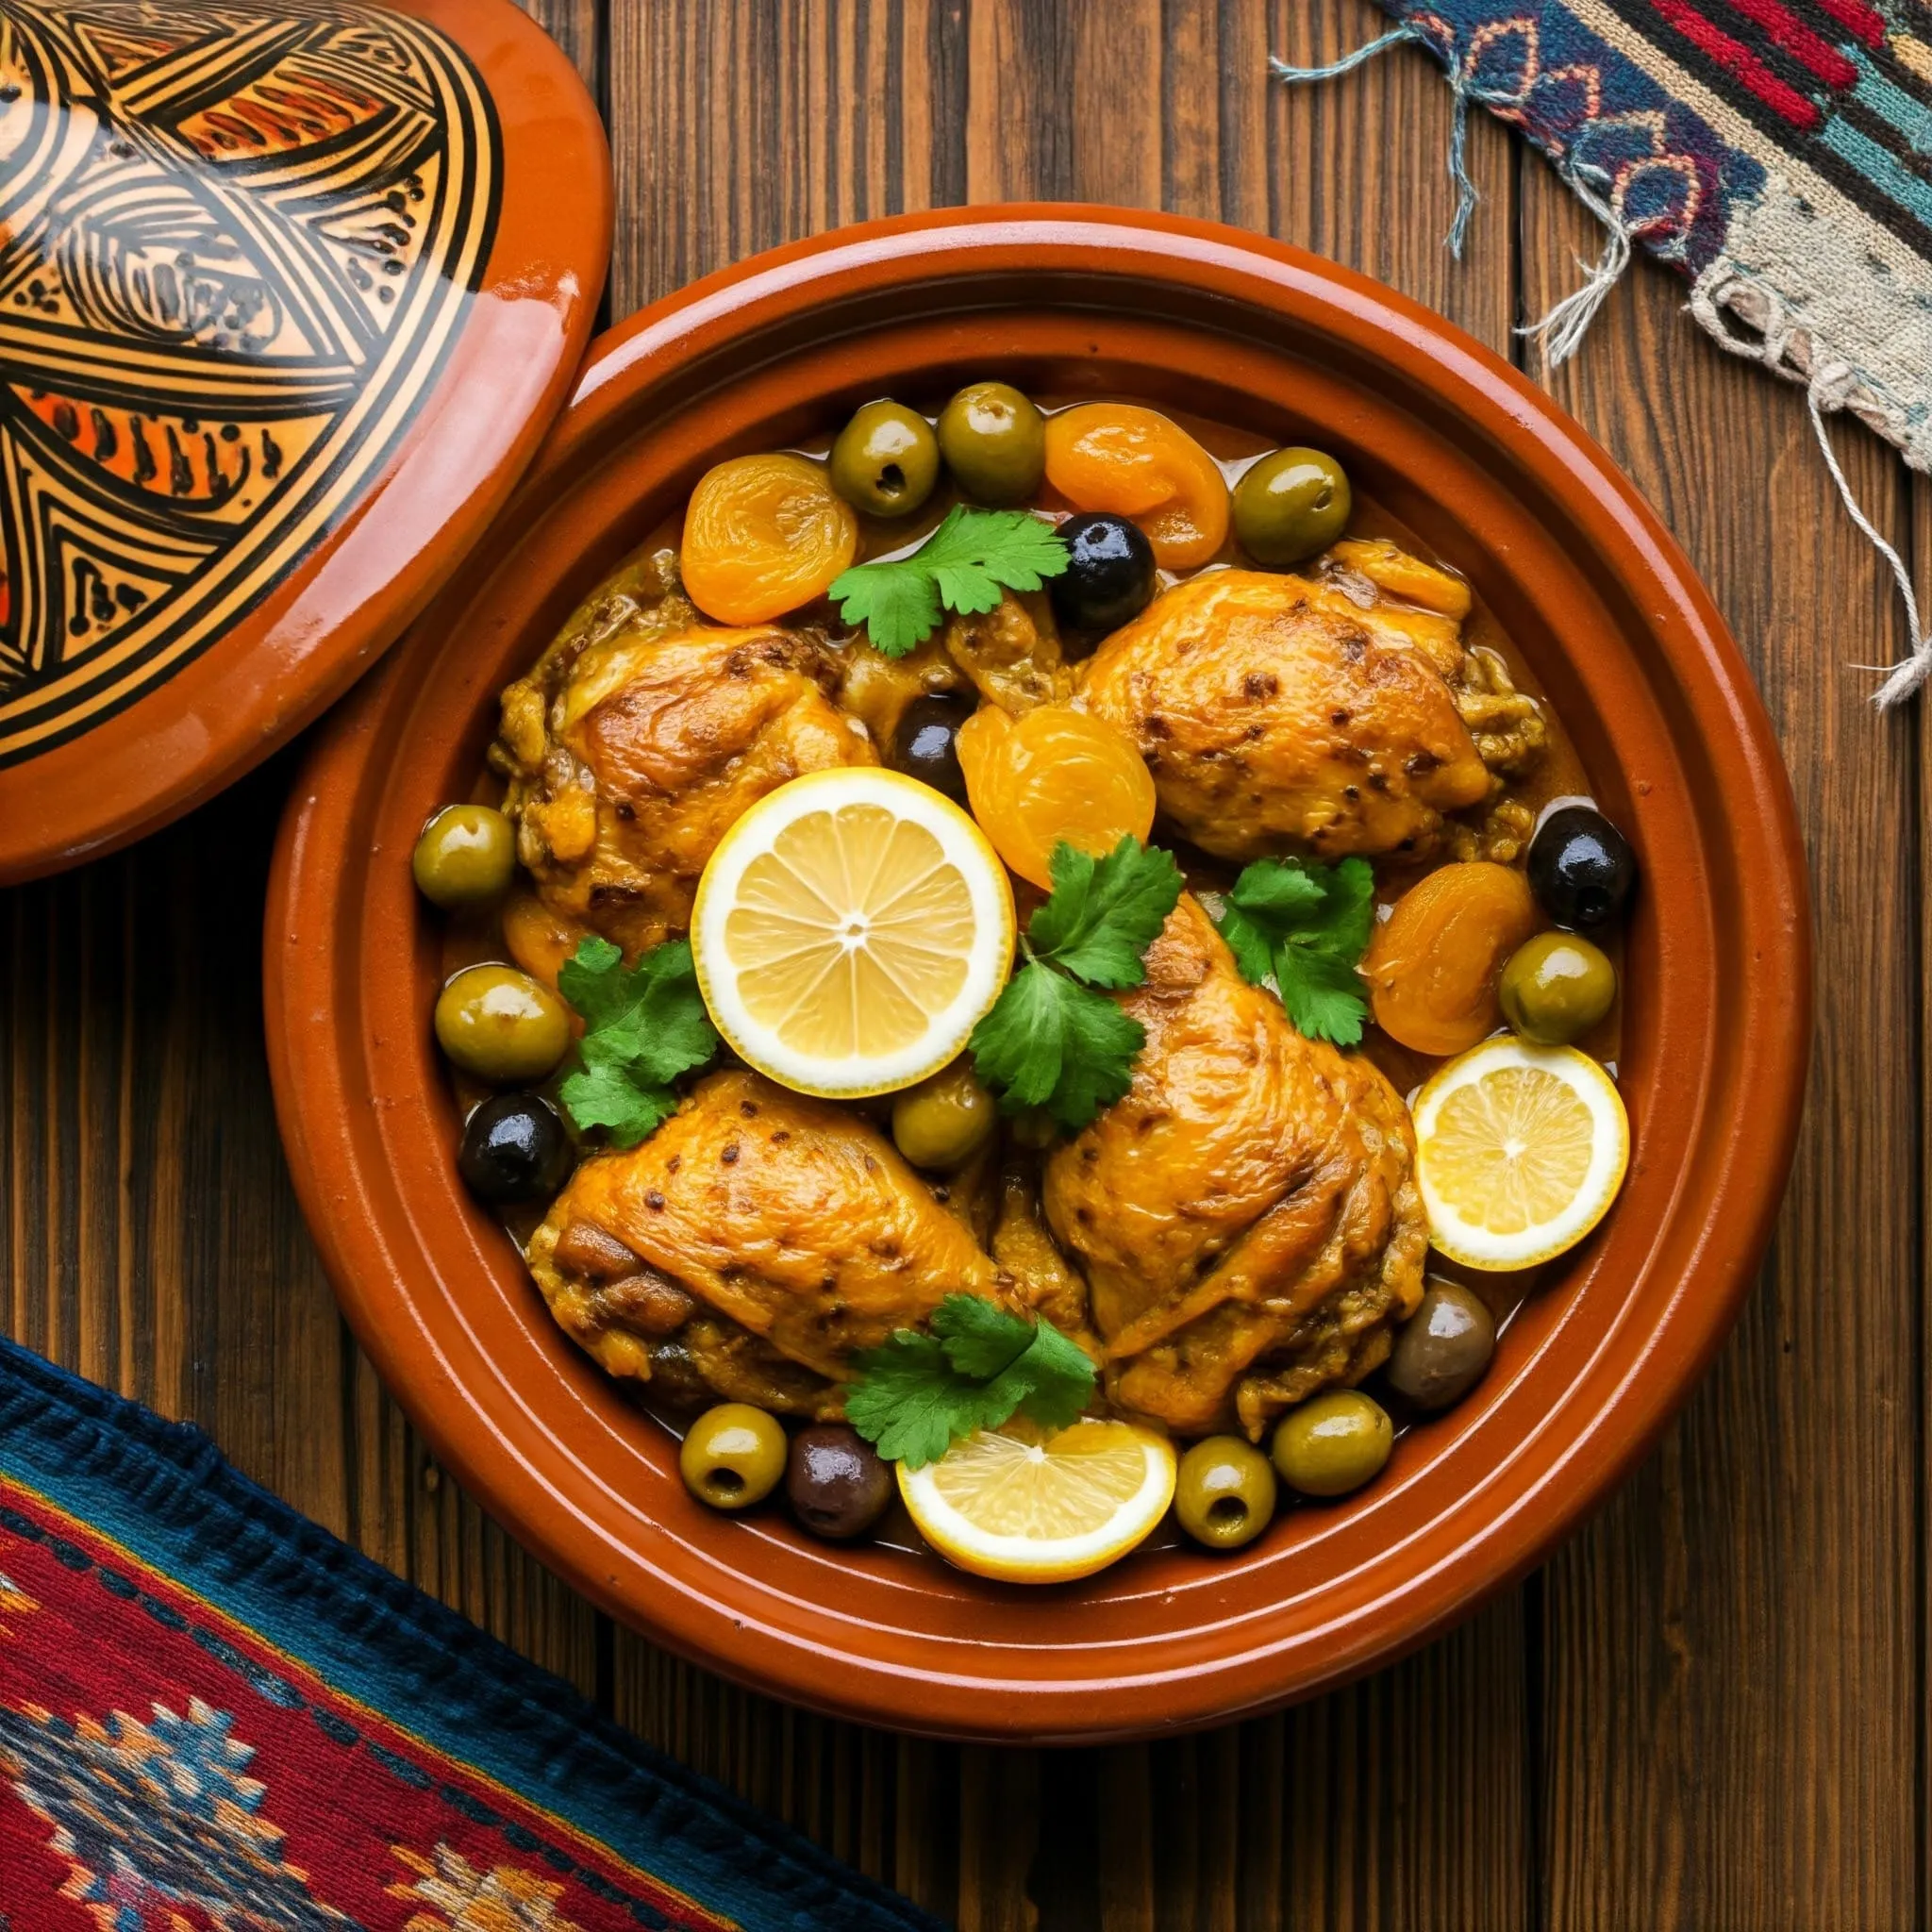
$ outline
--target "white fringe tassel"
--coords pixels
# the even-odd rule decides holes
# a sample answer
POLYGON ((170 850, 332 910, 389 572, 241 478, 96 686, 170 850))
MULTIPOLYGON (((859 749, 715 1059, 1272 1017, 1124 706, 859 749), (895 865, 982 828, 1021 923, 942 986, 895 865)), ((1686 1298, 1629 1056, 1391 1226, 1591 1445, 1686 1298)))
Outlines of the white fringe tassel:
MULTIPOLYGON (((1459 261, 1469 227, 1480 195, 1467 169, 1468 101, 1474 90, 1464 74, 1459 58, 1452 57, 1448 76, 1453 101, 1447 168, 1457 193, 1457 209, 1444 242, 1459 261)), ((1406 23, 1331 62, 1316 67, 1294 66, 1272 55, 1268 65, 1274 77, 1288 84, 1303 84, 1338 78, 1397 44, 1413 42, 1426 43, 1422 33, 1406 23)))
POLYGON ((1607 242, 1594 267, 1576 257, 1576 266, 1587 274, 1586 283, 1556 303, 1539 321, 1517 328, 1517 334, 1541 341, 1548 367, 1558 366, 1576 352, 1602 306, 1633 259, 1632 234, 1613 206, 1586 184, 1580 169, 1573 172, 1569 184, 1585 206, 1609 231, 1607 242))
POLYGON ((1807 387, 1807 405, 1821 451, 1849 516, 1891 569, 1906 608, 1909 652, 1895 667, 1853 666, 1860 670, 1887 670, 1890 673, 1872 698, 1878 709, 1890 709, 1915 695, 1932 673, 1932 638, 1928 638, 1918 599, 1907 566, 1896 549, 1873 524, 1857 502, 1829 437, 1824 419, 1824 403, 1840 398, 1852 372, 1845 364, 1834 363, 1816 370, 1807 387))

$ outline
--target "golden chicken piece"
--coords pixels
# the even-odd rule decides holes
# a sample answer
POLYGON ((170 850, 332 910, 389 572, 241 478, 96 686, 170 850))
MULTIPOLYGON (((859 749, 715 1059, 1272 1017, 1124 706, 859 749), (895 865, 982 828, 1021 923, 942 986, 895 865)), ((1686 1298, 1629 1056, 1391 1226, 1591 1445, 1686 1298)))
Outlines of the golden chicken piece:
POLYGON ((654 600, 617 590, 576 616, 529 675, 506 689, 492 764, 509 778, 505 808, 518 825, 519 854, 550 910, 601 932, 633 954, 687 926, 698 876, 723 834, 753 803, 794 776, 822 768, 878 762, 870 732, 833 702, 841 668, 817 634, 774 626, 723 629, 706 626, 680 593, 667 592, 654 600))
POLYGON ((675 1116, 635 1149, 599 1155, 579 1167, 527 1246, 527 1261, 558 1322, 606 1369, 687 1401, 720 1395, 795 1414, 837 1415, 851 1356, 882 1343, 895 1327, 918 1325, 946 1294, 968 1291, 1017 1307, 1009 1280, 877 1130, 853 1110, 790 1092, 747 1071, 724 1071, 703 1079, 675 1116))
POLYGON ((1044 593, 1017 594, 1007 591, 996 608, 985 613, 949 615, 944 631, 946 649, 984 699, 1017 716, 1042 705, 1065 701, 1073 690, 1074 671, 1065 661, 1049 602, 1044 593))
POLYGON ((1042 1205, 1055 1236, 1088 1275, 1093 1324, 1105 1344, 1109 1399, 1184 1436, 1238 1425, 1257 1441, 1272 1417, 1326 1385, 1356 1382, 1387 1357, 1394 1324, 1419 1303, 1428 1231, 1415 1178, 1413 1132, 1403 1101, 1371 1062, 1298 1035, 1272 994, 1244 981, 1199 903, 1185 894, 1147 955, 1147 983, 1120 999, 1148 1031, 1128 1094, 1048 1158, 1042 1205))
POLYGON ((1161 808, 1191 840, 1211 854, 1238 861, 1291 851, 1328 860, 1344 855, 1429 851, 1443 836, 1445 816, 1484 803, 1493 784, 1438 662, 1384 613, 1357 608, 1343 592, 1291 575, 1226 569, 1204 574, 1162 592, 1138 618, 1105 641, 1088 665, 1081 688, 1087 708, 1132 735, 1155 777, 1161 808))

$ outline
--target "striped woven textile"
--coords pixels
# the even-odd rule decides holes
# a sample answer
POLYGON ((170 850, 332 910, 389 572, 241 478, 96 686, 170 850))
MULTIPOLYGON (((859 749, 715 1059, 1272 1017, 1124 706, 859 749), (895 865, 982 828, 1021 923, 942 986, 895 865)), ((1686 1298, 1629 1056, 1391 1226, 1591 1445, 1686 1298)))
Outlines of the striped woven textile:
POLYGON ((196 1429, 164 1422, 0 1339, 0 1932, 943 1932, 939 1924, 748 1805, 610 1725, 574 1692, 240 1476, 196 1429))
MULTIPOLYGON (((1807 386, 1827 460, 1844 484, 1822 425, 1824 411, 1847 409, 1898 447, 1913 469, 1932 470, 1932 8, 1919 0, 1379 0, 1402 25, 1374 48, 1402 38, 1421 42, 1443 64, 1461 106, 1473 101, 1520 128, 1609 226, 1613 242, 1594 284, 1548 322, 1545 342, 1557 357, 1574 347, 1601 294, 1636 244, 1686 274, 1697 319, 1725 347, 1807 386)), ((1846 494, 1847 508, 1890 561, 1911 609, 1912 656, 1879 694, 1888 702, 1915 689, 1932 664, 1906 567, 1846 494)), ((1325 70, 1276 69, 1290 79, 1318 78, 1355 64, 1367 49, 1325 70)))

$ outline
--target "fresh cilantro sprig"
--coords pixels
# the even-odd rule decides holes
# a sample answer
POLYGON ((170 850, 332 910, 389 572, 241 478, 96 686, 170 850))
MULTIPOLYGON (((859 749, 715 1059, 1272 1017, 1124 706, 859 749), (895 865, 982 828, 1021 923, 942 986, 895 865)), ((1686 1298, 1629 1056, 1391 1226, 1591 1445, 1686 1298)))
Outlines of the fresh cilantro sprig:
POLYGON ((1132 1062, 1145 1041, 1144 1028, 1105 994, 1143 983, 1142 956, 1171 913, 1182 890, 1181 874, 1171 855, 1127 837, 1098 860, 1061 841, 1051 860, 1052 894, 1032 915, 1020 941, 1026 961, 969 1039, 978 1076, 1000 1095, 1006 1112, 1042 1107, 1065 1130, 1075 1132, 1129 1090, 1132 1062))
POLYGON ((938 628, 942 608, 964 614, 983 613, 997 608, 1004 590, 1034 591, 1068 567, 1069 554, 1051 525, 1024 510, 989 510, 957 505, 922 546, 907 558, 874 561, 845 570, 828 588, 846 623, 864 625, 870 643, 890 658, 903 656, 938 628))
POLYGON ((603 1128, 612 1145, 625 1149, 640 1142, 676 1108, 673 1081, 711 1059, 719 1039, 704 1007, 688 941, 664 942, 642 956, 635 968, 624 968, 621 948, 600 937, 585 937, 558 973, 558 990, 586 1023, 578 1052, 580 1065, 560 1083, 559 1099, 578 1129, 603 1128))
POLYGON ((1095 1366, 1079 1347, 1049 1324, 1022 1321, 979 1296, 956 1292, 942 1299, 930 1317, 931 1333, 896 1329, 883 1345, 854 1357, 857 1377, 846 1396, 847 1421, 874 1446, 881 1457, 917 1469, 941 1457, 953 1441, 981 1428, 997 1428, 1018 1411, 1047 1429, 1064 1428, 1075 1421, 1093 1393, 1095 1366))
POLYGON ((1273 978, 1291 1022, 1305 1036, 1349 1047, 1359 1042, 1368 1008, 1358 965, 1374 927, 1374 874, 1367 860, 1352 856, 1334 865, 1268 858, 1247 865, 1229 894, 1218 925, 1245 978, 1257 984, 1273 978))

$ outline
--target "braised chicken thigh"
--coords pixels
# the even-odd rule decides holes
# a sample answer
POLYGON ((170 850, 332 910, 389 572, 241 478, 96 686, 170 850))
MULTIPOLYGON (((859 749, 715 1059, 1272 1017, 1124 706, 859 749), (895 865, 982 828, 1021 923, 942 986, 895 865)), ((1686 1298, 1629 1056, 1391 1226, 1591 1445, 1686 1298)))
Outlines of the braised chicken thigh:
POLYGON ((1620 923, 1639 865, 1535 679, 1538 639, 1512 640, 1462 568, 1457 507, 1372 502, 1332 453, 1091 391, 1070 400, 974 379, 934 410, 876 394, 793 449, 725 449, 503 694, 491 772, 425 821, 408 859, 421 896, 448 919, 429 1025, 452 1070, 462 1183, 504 1220, 558 1327, 675 1435, 678 1476, 695 1505, 727 1513, 782 1505, 810 1536, 848 1543, 908 1520, 939 1557, 1003 1583, 1075 1583, 1142 1544, 1161 1522, 1238 1564, 1278 1510, 1357 1492, 1488 1372, 1528 1272, 1587 1239, 1611 1205, 1632 1149, 1618 1091, 1620 923))
POLYGON ((711 627, 675 591, 648 603, 619 591, 579 615, 528 676, 507 688, 493 763, 509 779, 504 809, 517 824, 519 856, 550 910, 594 929, 634 953, 687 927, 697 879, 724 832, 757 800, 796 775, 827 767, 878 762, 870 733, 833 701, 840 675, 834 657, 813 634, 781 626, 711 627))
POLYGON ((1011 1282, 874 1127, 848 1108, 787 1091, 747 1071, 725 1071, 701 1081, 676 1114, 639 1147, 594 1157, 579 1168, 527 1247, 529 1264, 558 1323, 612 1374, 660 1383, 673 1397, 710 1392, 794 1413, 838 1413, 841 1379, 854 1352, 878 1346, 895 1327, 917 1325, 947 1293, 967 1292, 1012 1301, 1011 1282))
POLYGON ((1492 780, 1441 668, 1445 656, 1436 630, 1425 652, 1396 620, 1353 604, 1343 593, 1297 576, 1232 569, 1201 575, 1163 592, 1138 618, 1105 641, 1090 662, 1081 687, 1088 708, 1129 732, 1154 773, 1162 811, 1193 841, 1215 856, 1237 860, 1292 851, 1321 858, 1430 850, 1441 840, 1446 815, 1483 804, 1492 780))
POLYGON ((1146 957, 1147 982, 1121 999, 1148 1033, 1128 1094, 1047 1158, 1043 1208, 1054 1233, 1088 1276, 1093 1324, 1106 1346, 1108 1394, 1119 1405, 1187 1436, 1237 1424, 1255 1439, 1279 1411, 1331 1383, 1354 1383, 1387 1357, 1393 1327, 1419 1301, 1428 1229, 1415 1181, 1413 1135, 1402 1100, 1371 1062, 1297 1034, 1273 994, 1245 981, 1197 901, 1184 895, 1146 957))

